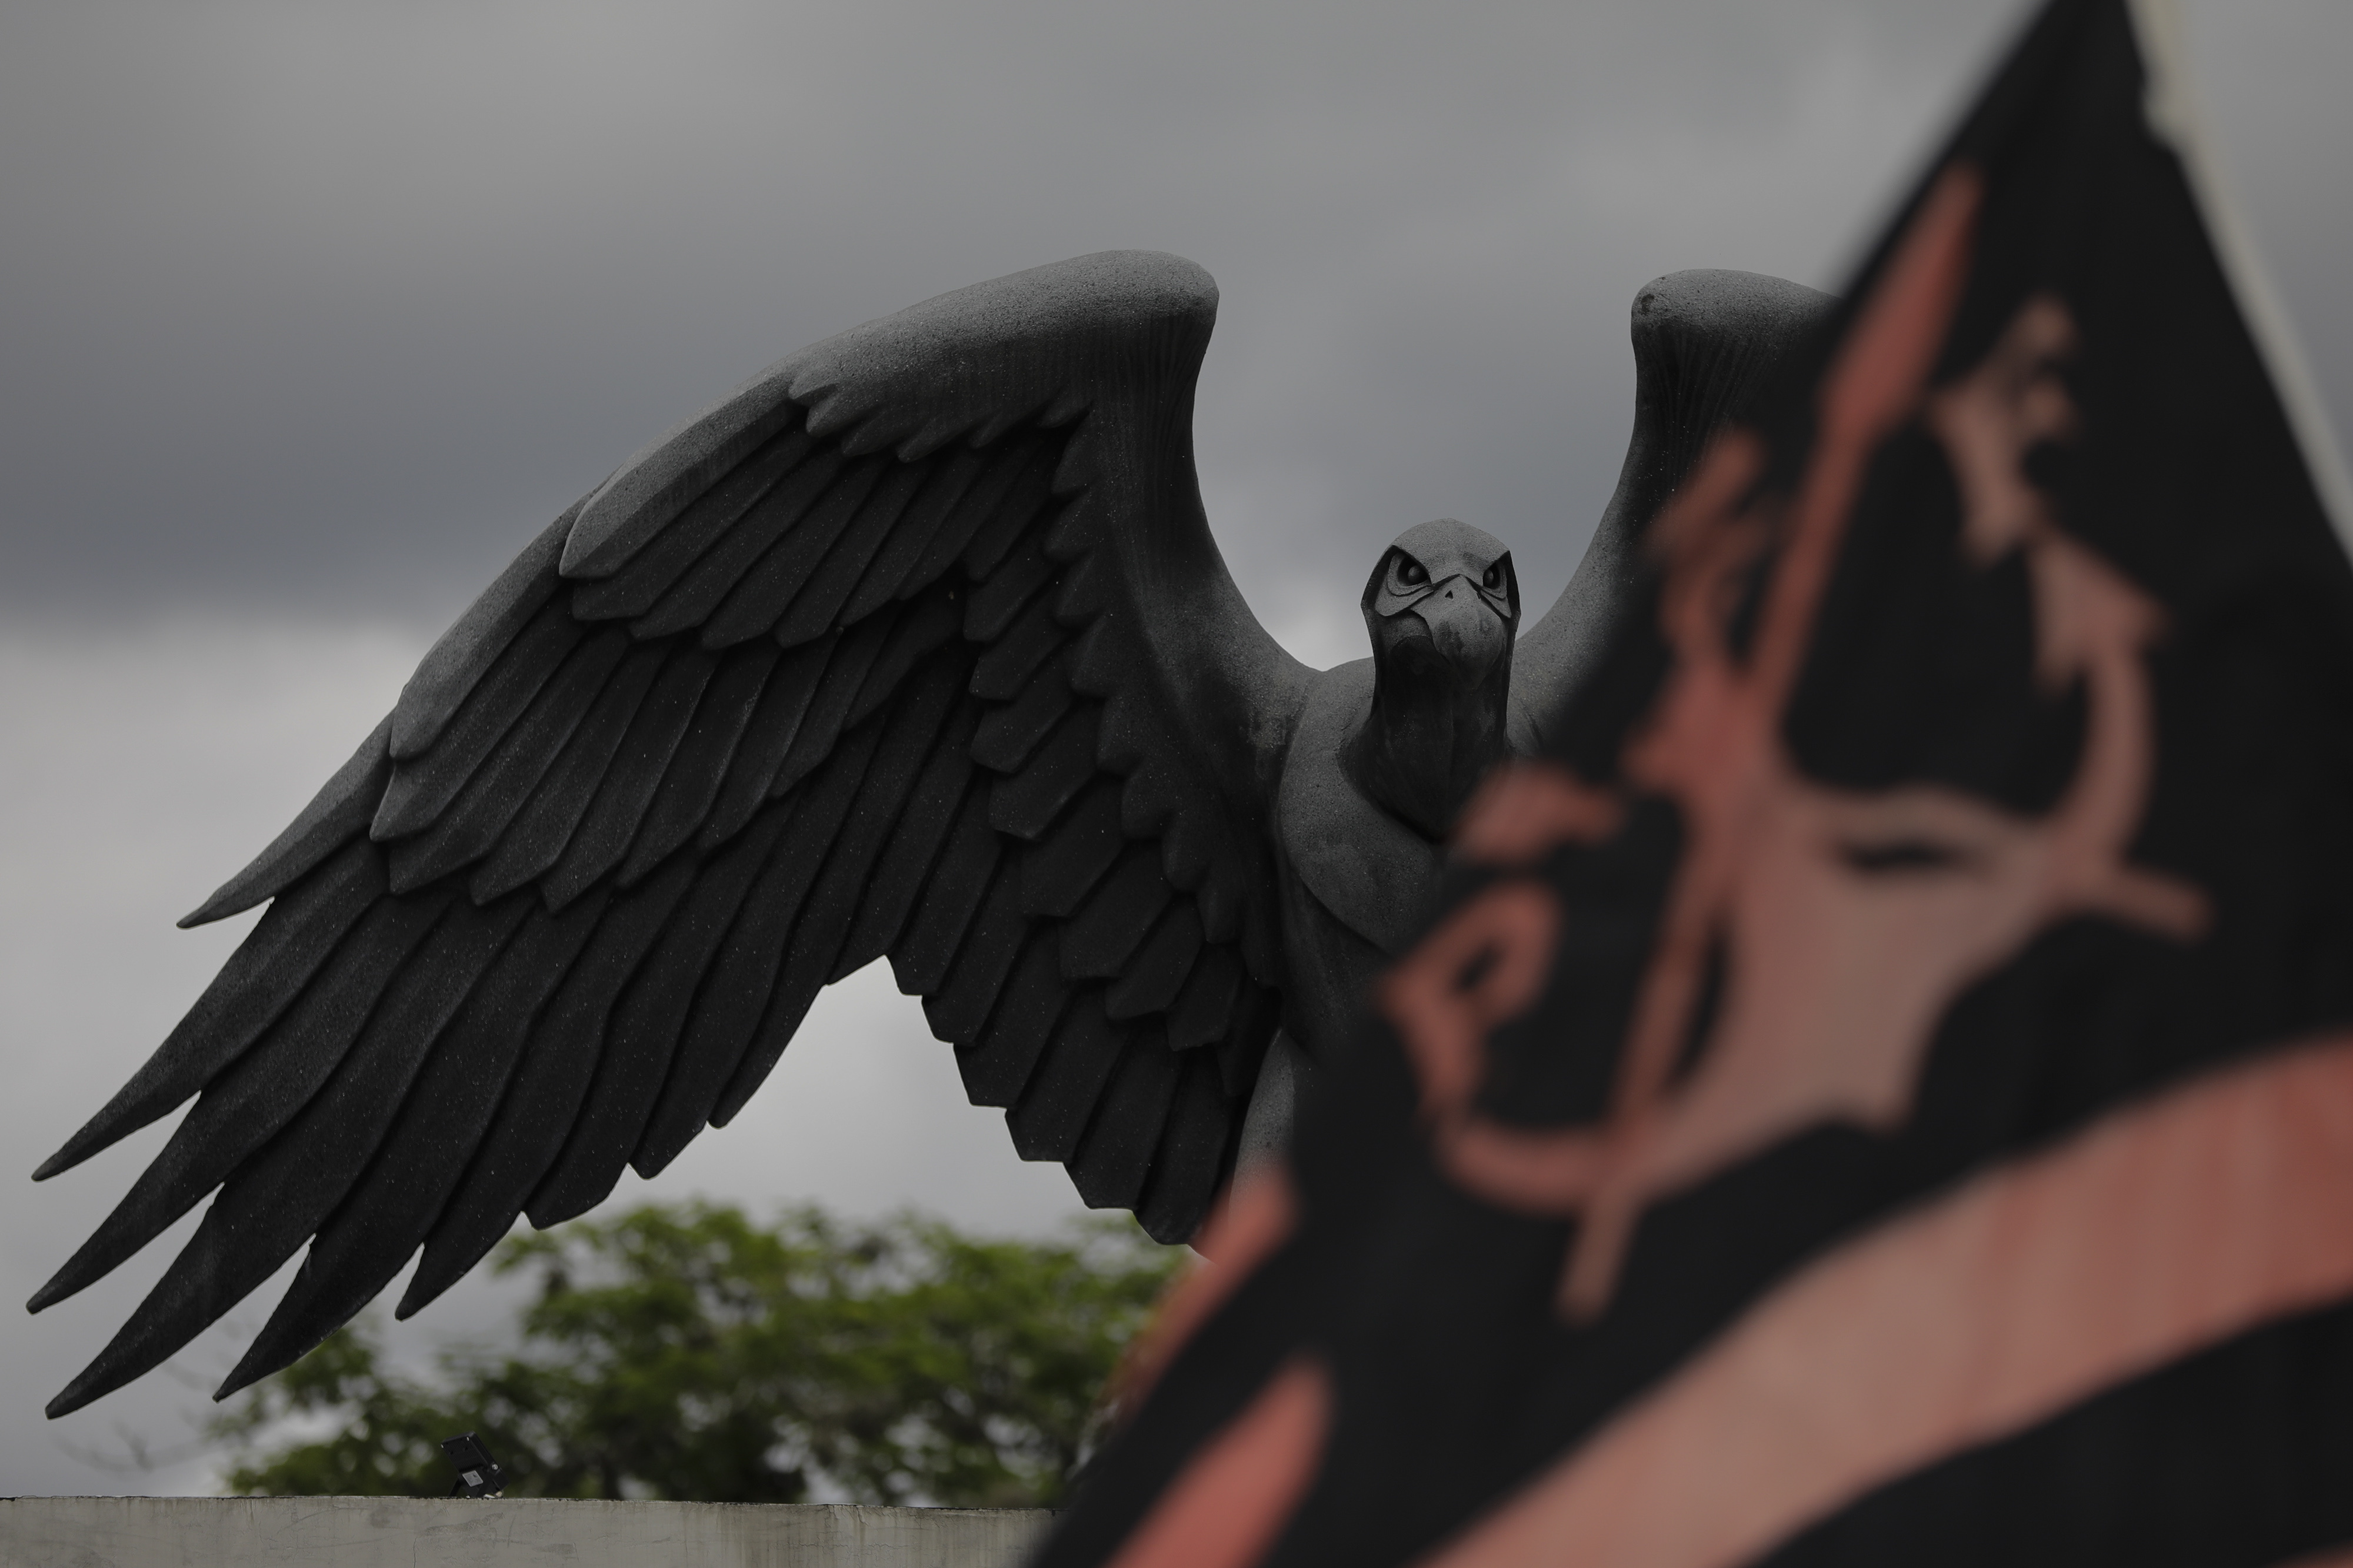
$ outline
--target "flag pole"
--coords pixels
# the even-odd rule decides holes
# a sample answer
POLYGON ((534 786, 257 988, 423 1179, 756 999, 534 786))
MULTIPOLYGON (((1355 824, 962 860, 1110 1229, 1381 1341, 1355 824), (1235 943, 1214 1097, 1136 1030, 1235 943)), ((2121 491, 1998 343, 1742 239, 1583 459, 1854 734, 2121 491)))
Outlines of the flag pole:
POLYGON ((2176 0, 2126 0, 2148 78, 2143 109, 2150 132, 2178 155, 2225 275, 2273 381, 2320 500, 2342 545, 2353 554, 2353 487, 2335 429, 2288 314, 2248 226, 2231 197, 2209 121, 2192 87, 2185 24, 2176 0))

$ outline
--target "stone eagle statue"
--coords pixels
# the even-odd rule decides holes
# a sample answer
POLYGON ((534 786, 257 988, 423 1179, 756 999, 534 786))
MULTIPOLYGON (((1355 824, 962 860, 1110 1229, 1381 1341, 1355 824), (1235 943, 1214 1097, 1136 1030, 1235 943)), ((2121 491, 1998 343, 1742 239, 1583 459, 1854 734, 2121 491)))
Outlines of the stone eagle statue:
POLYGON ((1319 674, 1291 658, 1252 617, 1214 545, 1194 476, 1190 410, 1218 297, 1202 269, 1168 255, 1106 252, 957 290, 802 350, 639 452, 535 539, 426 656, 395 708, 280 837, 182 924, 270 908, 154 1057, 36 1173, 58 1173, 196 1096, 194 1107, 119 1206, 30 1303, 37 1311, 97 1280, 217 1189, 200 1226, 126 1327, 47 1408, 61 1415, 156 1366, 309 1244, 302 1268, 220 1394, 283 1368, 367 1303, 422 1249, 398 1314, 432 1301, 525 1215, 544 1227, 596 1206, 628 1165, 649 1177, 757 1089, 823 986, 883 956, 955 1054, 971 1100, 1002 1108, 1021 1158, 1061 1161, 1087 1205, 1128 1208, 1164 1242, 1192 1237, 1250 1136, 1279 1140, 1294 1075, 1339 1046, 1370 983, 1430 904, 1449 823, 1490 763, 1538 746, 1547 717, 1590 662, 1635 569, 1631 541, 1757 370, 1821 313, 1826 296, 1747 273, 1678 273, 1636 300, 1637 420, 1618 492, 1562 601, 1526 630, 1511 553, 1492 536, 1451 520, 1410 529, 1375 563, 1362 599, 1374 657, 1319 674))

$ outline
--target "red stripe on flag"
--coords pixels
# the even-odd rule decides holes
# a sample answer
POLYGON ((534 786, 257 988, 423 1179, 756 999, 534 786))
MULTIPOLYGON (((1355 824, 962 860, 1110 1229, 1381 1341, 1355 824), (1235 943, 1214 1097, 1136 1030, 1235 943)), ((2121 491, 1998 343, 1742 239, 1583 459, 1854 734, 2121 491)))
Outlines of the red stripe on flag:
POLYGON ((1286 1165, 1273 1160, 1239 1176, 1195 1244, 1204 1261, 1192 1268, 1166 1295, 1113 1378, 1113 1404, 1124 1416, 1137 1409, 1164 1370, 1201 1325, 1296 1229, 1299 1207, 1286 1165))
POLYGON ((1529 1563, 1608 1563, 1612 1568, 1730 1568, 1886 1482, 1964 1449, 2024 1429, 2104 1389, 2258 1324, 2353 1293, 2353 1036, 2338 1036, 2208 1076, 2103 1121, 2052 1151, 1997 1169, 1824 1258, 1773 1292, 1679 1373, 1428 1563, 1427 1568, 1512 1568, 1529 1563))
POLYGON ((1245 1410, 1186 1467, 1113 1561, 1112 1568, 1240 1568, 1261 1556, 1297 1503, 1317 1468, 1328 1424, 1331 1400, 1329 1374, 1320 1363, 1302 1359, 1278 1373, 1245 1410))

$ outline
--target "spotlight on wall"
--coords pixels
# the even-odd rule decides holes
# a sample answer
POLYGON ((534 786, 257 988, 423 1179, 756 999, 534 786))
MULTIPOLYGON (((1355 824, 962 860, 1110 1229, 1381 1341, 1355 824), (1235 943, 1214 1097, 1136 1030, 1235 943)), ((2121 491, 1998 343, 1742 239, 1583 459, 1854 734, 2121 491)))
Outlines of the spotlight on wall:
POLYGON ((450 1495, 474 1498, 497 1497, 505 1484, 504 1473, 475 1434, 470 1432, 444 1440, 440 1446, 459 1472, 450 1495))

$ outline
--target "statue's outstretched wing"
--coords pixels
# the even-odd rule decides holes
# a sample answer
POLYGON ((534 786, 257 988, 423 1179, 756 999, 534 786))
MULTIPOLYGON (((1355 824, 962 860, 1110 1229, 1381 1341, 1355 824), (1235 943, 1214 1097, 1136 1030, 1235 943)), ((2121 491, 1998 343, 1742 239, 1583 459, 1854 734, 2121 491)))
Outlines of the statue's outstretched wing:
POLYGON ((1193 471, 1190 408, 1217 298, 1208 276, 1175 257, 1115 252, 1036 269, 938 299, 802 351, 636 457, 535 541, 427 656, 390 716, 287 832, 189 922, 275 901, 156 1056, 39 1173, 54 1174, 195 1095, 199 1098, 129 1195, 32 1303, 37 1310, 100 1278, 218 1186, 202 1225, 125 1329, 49 1407, 62 1415, 156 1365, 311 1242, 304 1266, 223 1394, 285 1365, 368 1302, 422 1246, 402 1316, 447 1289, 525 1213, 543 1227, 590 1209, 629 1165, 649 1175, 745 1103, 824 985, 885 954, 956 1057, 972 1100, 1003 1108, 1021 1156, 1062 1161, 1089 1205, 1128 1206, 1163 1240, 1190 1236, 1228 1168, 1246 1098, 1276 1017, 1279 952, 1261 800, 1306 675, 1253 621, 1209 537, 1193 471))
POLYGON ((1618 484, 1574 576, 1549 611, 1516 640, 1512 678, 1511 726, 1514 750, 1525 755, 1545 749, 1547 724, 1594 667, 1629 602, 1639 563, 1636 553, 1643 529, 1697 460, 1706 443, 1777 360, 1826 318, 1834 297, 1778 278, 1738 271, 1701 269, 1669 274, 1643 286, 1632 304, 1630 331, 1637 374, 1634 426, 1618 484))

